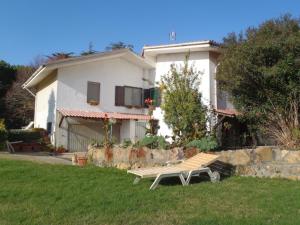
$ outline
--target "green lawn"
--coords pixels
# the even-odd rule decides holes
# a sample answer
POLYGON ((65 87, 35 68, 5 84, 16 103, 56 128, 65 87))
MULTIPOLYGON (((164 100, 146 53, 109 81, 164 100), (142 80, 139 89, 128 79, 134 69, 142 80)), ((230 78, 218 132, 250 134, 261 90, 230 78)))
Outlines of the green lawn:
POLYGON ((22 161, 0 160, 0 225, 26 224, 30 225, 37 224, 55 224, 59 225, 66 224, 74 225, 93 224, 153 224, 157 225, 172 224, 239 224, 300 224, 300 182, 276 179, 261 179, 238 177, 232 177, 224 180, 220 183, 214 184, 205 181, 195 182, 190 186, 183 188, 177 180, 166 182, 153 192, 148 190, 152 180, 145 180, 137 185, 132 185, 133 177, 120 170, 92 167, 81 168, 70 166, 46 165, 22 161))

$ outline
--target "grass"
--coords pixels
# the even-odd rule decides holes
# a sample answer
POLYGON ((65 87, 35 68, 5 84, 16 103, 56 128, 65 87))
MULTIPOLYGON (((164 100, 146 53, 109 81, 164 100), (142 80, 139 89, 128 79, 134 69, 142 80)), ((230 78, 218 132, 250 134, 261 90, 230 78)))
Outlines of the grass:
POLYGON ((133 177, 125 172, 115 169, 99 168, 91 166, 84 168, 65 166, 36 164, 31 162, 6 160, 0 160, 0 225, 27 224, 60 224, 80 225, 87 224, 139 224, 211 224, 216 225, 239 224, 264 224, 300 224, 300 183, 296 181, 291 181, 279 179, 265 179, 238 177, 231 177, 217 184, 213 184, 209 182, 198 182, 183 188, 178 180, 167 180, 154 191, 148 190, 152 180, 145 180, 137 185, 132 185, 133 177))

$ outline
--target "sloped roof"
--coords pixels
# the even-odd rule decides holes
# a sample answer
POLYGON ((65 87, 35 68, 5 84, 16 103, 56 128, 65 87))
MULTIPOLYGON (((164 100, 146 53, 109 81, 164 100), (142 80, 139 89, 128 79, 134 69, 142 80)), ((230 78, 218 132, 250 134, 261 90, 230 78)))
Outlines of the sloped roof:
POLYGON ((217 114, 226 116, 230 117, 234 117, 241 114, 241 113, 237 111, 234 109, 216 109, 214 110, 217 114))
POLYGON ((56 69, 68 66, 76 65, 86 63, 108 59, 117 58, 123 58, 128 61, 145 68, 151 69, 155 67, 155 65, 147 60, 128 49, 120 49, 118 50, 114 50, 106 52, 97 53, 89 55, 75 57, 64 59, 52 61, 46 64, 39 67, 32 75, 23 85, 23 88, 28 88, 36 85, 37 84, 53 71, 56 69))
POLYGON ((65 117, 73 117, 91 119, 102 119, 106 118, 111 119, 109 118, 124 120, 150 120, 151 118, 152 117, 148 115, 138 114, 116 113, 117 112, 100 112, 90 111, 72 110, 66 109, 60 108, 62 109, 58 109, 58 113, 59 112, 65 117))

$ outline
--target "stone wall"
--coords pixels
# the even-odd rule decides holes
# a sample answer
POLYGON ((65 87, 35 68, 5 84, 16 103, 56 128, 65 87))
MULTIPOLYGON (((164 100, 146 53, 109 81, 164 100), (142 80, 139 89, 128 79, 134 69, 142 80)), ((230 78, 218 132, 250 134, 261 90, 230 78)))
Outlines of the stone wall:
POLYGON ((300 180, 300 151, 294 151, 282 150, 276 147, 258 147, 254 149, 232 150, 217 152, 220 156, 219 161, 227 165, 231 165, 235 173, 239 175, 249 176, 264 177, 272 177, 270 178, 278 177, 292 179, 296 180, 300 180))
POLYGON ((172 161, 184 158, 184 154, 182 148, 174 148, 170 150, 164 150, 144 148, 137 148, 139 149, 131 148, 120 148, 116 147, 112 149, 95 148, 91 147, 88 152, 88 156, 90 161, 92 161, 95 165, 103 167, 116 167, 122 169, 126 169, 144 167, 159 166, 164 165, 166 161, 172 161))
MULTIPOLYGON (((281 150, 276 147, 264 147, 266 146, 253 149, 230 150, 212 153, 220 155, 219 160, 211 166, 215 170, 217 170, 224 175, 239 174, 237 175, 264 177, 279 177, 297 180, 300 180, 300 151, 295 151, 281 150)), ((181 148, 176 148, 169 150, 163 150, 143 148, 136 149, 132 148, 118 148, 108 149, 90 148, 88 152, 89 159, 96 165, 103 167, 116 167, 122 169, 157 166, 164 165, 166 161, 172 161, 185 158, 197 153, 196 151, 185 151, 181 148)))

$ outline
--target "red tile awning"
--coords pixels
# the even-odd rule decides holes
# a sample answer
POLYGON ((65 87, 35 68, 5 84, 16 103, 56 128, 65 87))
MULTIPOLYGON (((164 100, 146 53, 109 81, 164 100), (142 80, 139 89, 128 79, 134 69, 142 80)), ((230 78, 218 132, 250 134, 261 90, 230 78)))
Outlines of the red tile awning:
POLYGON ((218 114, 230 117, 234 117, 238 115, 239 115, 241 114, 237 111, 233 109, 215 109, 214 111, 218 114))
POLYGON ((148 115, 138 114, 116 113, 117 112, 100 112, 88 111, 74 110, 62 109, 58 109, 58 113, 59 112, 65 117, 73 117, 89 119, 97 119, 110 118, 124 120, 150 120, 151 118, 152 117, 148 115))

